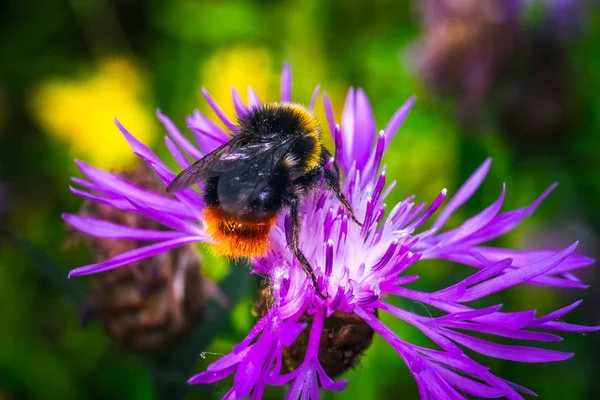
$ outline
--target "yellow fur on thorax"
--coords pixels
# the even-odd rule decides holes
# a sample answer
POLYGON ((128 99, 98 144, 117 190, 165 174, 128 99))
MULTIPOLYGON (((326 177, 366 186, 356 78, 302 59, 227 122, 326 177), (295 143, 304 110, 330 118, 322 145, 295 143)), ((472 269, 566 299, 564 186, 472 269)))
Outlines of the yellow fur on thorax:
POLYGON ((319 166, 322 144, 320 127, 314 114, 309 110, 303 106, 295 103, 273 103, 273 107, 284 108, 288 110, 300 120, 300 130, 315 139, 315 146, 312 152, 306 157, 307 172, 319 166))

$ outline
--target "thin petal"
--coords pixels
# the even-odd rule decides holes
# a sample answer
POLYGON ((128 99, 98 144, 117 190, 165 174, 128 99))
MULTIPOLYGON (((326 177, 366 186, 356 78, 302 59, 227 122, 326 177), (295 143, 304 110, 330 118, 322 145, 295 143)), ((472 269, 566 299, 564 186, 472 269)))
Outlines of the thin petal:
POLYGON ((356 102, 355 90, 352 86, 348 91, 342 115, 341 129, 343 140, 342 152, 344 155, 344 161, 354 160, 353 154, 354 144, 356 137, 355 123, 356 117, 356 112, 355 108, 356 102))
POLYGON ((84 217, 77 215, 64 213, 62 216, 67 223, 81 231, 92 236, 104 238, 115 239, 146 240, 150 241, 157 240, 168 240, 184 236, 184 233, 173 231, 167 231, 140 229, 114 223, 107 221, 89 217, 84 217))
POLYGON ((208 153, 229 140, 230 136, 215 123, 213 121, 206 117, 196 110, 193 115, 186 119, 187 125, 194 135, 198 144, 204 153, 208 153))
POLYGON ((541 203, 556 187, 557 183, 552 185, 545 191, 529 206, 500 214, 493 219, 486 227, 472 236, 466 244, 470 246, 474 246, 480 243, 486 242, 503 235, 518 226, 523 220, 532 214, 541 203))
POLYGON ((223 123, 227 128, 233 131, 237 128, 235 124, 227 117, 205 88, 202 88, 203 95, 210 106, 218 117, 223 123))
POLYGON ((497 200, 478 214, 468 219, 457 228, 455 230, 447 232, 447 234, 454 233, 444 242, 456 242, 463 238, 468 236, 478 231, 484 227, 497 215, 501 208, 505 197, 506 187, 507 186, 503 185, 502 192, 497 200))
POLYGON ((141 142, 125 129, 123 125, 115 118, 115 123, 129 144, 133 148, 134 153, 140 156, 157 164, 162 165, 162 161, 150 150, 148 146, 147 146, 141 142))
POLYGON ((416 97, 413 96, 404 103, 401 108, 397 110, 388 123, 384 130, 386 137, 386 141, 385 146, 386 150, 400 127, 403 123, 416 100, 416 97))
POLYGON ((247 91, 248 97, 248 104, 250 109, 260 107, 262 103, 261 102, 258 96, 252 87, 248 87, 247 91))
POLYGON ((184 169, 188 167, 190 163, 180 150, 168 136, 165 136, 165 142, 167 147, 180 168, 184 169))
POLYGON ((357 163, 357 169, 363 170, 369 158, 376 133, 375 119, 368 99, 363 90, 360 87, 356 92, 354 131, 353 156, 357 163))
POLYGON ((231 90, 234 107, 239 118, 240 117, 245 115, 248 111, 247 107, 246 106, 240 96, 236 88, 232 86, 231 90))
POLYGON ((202 158, 203 154, 184 137, 180 132, 172 121, 168 117, 161 113, 158 108, 156 112, 159 119, 165 127, 169 134, 180 147, 192 157, 196 159, 202 158))
POLYGON ((309 105, 308 109, 312 111, 314 110, 314 107, 320 90, 320 86, 318 83, 314 90, 309 105))
POLYGON ((455 211, 466 202, 479 187, 489 170, 491 163, 491 158, 488 158, 467 180, 460 188, 440 214, 433 225, 433 228, 441 228, 455 211))
POLYGON ((159 194, 139 187, 123 179, 117 175, 88 165, 81 161, 75 161, 85 176, 95 183, 97 187, 113 197, 130 198, 150 204, 163 212, 179 216, 185 218, 193 218, 193 215, 179 202, 174 199, 159 194))
POLYGON ((291 102, 291 70, 288 62, 284 62, 283 69, 281 77, 281 102, 291 102))
POLYGON ((205 371, 201 373, 195 375, 188 379, 187 384, 206 384, 216 382, 225 378, 233 373, 237 368, 237 364, 224 369, 213 371, 205 371))
POLYGON ((460 333, 448 330, 444 330, 444 335, 464 346, 476 352, 496 358, 522 362, 545 362, 560 361, 568 359, 572 357, 574 353, 568 353, 559 351, 542 349, 528 346, 517 346, 500 344, 476 338, 460 333))
POLYGON ((572 324, 564 322, 558 321, 549 321, 536 326, 542 328, 562 331, 569 332, 594 332, 600 330, 600 326, 588 326, 572 324))
POLYGON ((554 320, 562 317, 568 313, 573 310, 581 304, 583 300, 578 300, 568 306, 562 308, 537 319, 532 323, 535 325, 554 320))
POLYGON ((460 299, 461 302, 468 302, 499 291, 523 282, 543 274, 549 271, 569 256, 575 250, 577 242, 564 250, 556 253, 552 256, 528 266, 507 273, 479 284, 473 288, 467 289, 465 293, 460 299))
POLYGON ((481 398, 497 398, 505 396, 506 390, 489 386, 476 381, 467 377, 462 376, 442 367, 437 367, 436 370, 445 380, 458 389, 464 392, 481 398))
POLYGON ((201 241, 203 238, 196 236, 187 236, 185 237, 177 238, 142 247, 134 249, 118 255, 102 263, 88 265, 71 270, 68 276, 78 276, 101 272, 112 269, 138 261, 167 251, 180 246, 191 243, 201 241))

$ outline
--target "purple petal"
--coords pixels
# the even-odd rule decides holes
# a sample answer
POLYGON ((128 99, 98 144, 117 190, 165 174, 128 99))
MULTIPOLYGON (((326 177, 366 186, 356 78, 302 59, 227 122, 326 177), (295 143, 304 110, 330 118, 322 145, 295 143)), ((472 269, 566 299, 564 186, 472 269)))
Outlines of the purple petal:
POLYGON ((561 278, 545 276, 540 276, 535 278, 534 278, 527 282, 529 284, 543 286, 556 287, 571 288, 588 289, 589 285, 579 282, 569 280, 561 278))
POLYGON ((167 251, 186 244, 202 241, 202 238, 197 236, 184 236, 186 237, 177 238, 138 248, 120 254, 104 262, 85 266, 74 269, 69 272, 68 277, 74 276, 78 276, 101 272, 112 269, 138 261, 167 251))
POLYGON ((348 380, 340 380, 334 382, 325 372, 321 365, 318 361, 316 366, 320 381, 323 388, 328 390, 335 391, 340 391, 344 390, 348 383, 348 380))
MULTIPOLYGON (((179 204, 183 206, 187 211, 191 213, 192 217, 188 219, 202 220, 201 208, 203 207, 203 200, 202 196, 191 188, 187 188, 174 193, 174 194, 179 204)), ((175 177, 174 173, 167 169, 149 162, 148 164, 162 181, 170 183, 175 177)))
MULTIPOLYGON (((383 155, 386 144, 386 138, 385 133, 382 129, 378 135, 375 149, 369 161, 368 168, 365 168, 365 172, 363 173, 364 179, 369 181, 373 179, 373 175, 378 172, 383 155)), ((385 181, 385 170, 383 170, 379 176, 385 181)), ((384 195, 383 198, 387 197, 387 194, 392 190, 389 186, 384 195)), ((390 186, 394 186, 396 182, 392 182, 390 186)))
POLYGON ((442 323, 451 322, 464 321, 479 317, 493 313, 497 312, 501 309, 502 305, 497 305, 481 309, 465 311, 457 312, 445 315, 441 317, 435 318, 435 322, 442 323))
POLYGON ((72 214, 63 213, 62 216, 65 221, 72 226, 81 231, 92 236, 104 238, 115 239, 147 240, 151 241, 156 240, 168 240, 184 236, 186 235, 180 232, 140 229, 114 223, 107 221, 89 217, 84 217, 72 214))
POLYGON ((467 356, 463 353, 455 354, 451 354, 444 351, 425 348, 419 348, 419 352, 423 354, 428 358, 436 362, 458 370, 468 374, 478 375, 484 372, 488 371, 488 367, 479 364, 467 356))
POLYGON ((513 329, 495 326, 477 324, 466 322, 446 322, 443 326, 450 328, 465 330, 489 334, 504 337, 525 340, 551 342, 564 340, 560 337, 551 333, 529 331, 518 329, 513 329))
POLYGON ((218 125, 208 118, 202 115, 199 111, 195 111, 193 116, 187 118, 187 125, 194 135, 198 144, 203 151, 203 152, 208 153, 229 140, 230 140, 230 136, 218 126, 218 125))
POLYGON ((224 396, 222 399, 223 400, 237 400, 235 393, 235 388, 232 387, 224 396))
POLYGON ((134 153, 145 159, 149 160, 159 165, 163 164, 161 160, 144 144, 138 140, 125 129, 116 118, 115 123, 129 144, 133 148, 134 153))
POLYGON ((281 325, 277 332, 280 341, 283 346, 291 346, 298 336, 306 327, 308 323, 297 323, 290 321, 284 321, 281 325))
POLYGON ((225 114, 210 95, 207 90, 203 86, 202 91, 205 98, 215 113, 227 128, 233 131, 236 130, 236 126, 225 114))
POLYGON ((258 321, 255 324, 244 339, 232 349, 234 353, 239 353, 248 350, 246 350, 250 344, 259 333, 263 331, 268 324, 269 324, 273 317, 273 313, 269 312, 263 317, 258 321))
MULTIPOLYGON (((335 137, 335 131, 336 125, 332 105, 328 95, 325 93, 322 94, 323 102, 327 121, 329 126, 330 132, 332 137, 335 137)), ((335 142, 336 148, 339 144, 336 142, 336 144, 335 142)))
POLYGON ((483 268, 478 272, 468 277, 463 281, 465 285, 470 286, 483 281, 497 275, 505 270, 512 265, 513 260, 509 258, 492 263, 483 268))
POLYGON ((404 121, 416 99, 417 98, 413 96, 404 103, 401 108, 396 111, 385 128, 384 131, 387 139, 385 145, 385 149, 390 144, 396 133, 404 121))
POLYGON ((165 142, 167 146, 167 147, 180 168, 185 169, 191 164, 179 149, 168 136, 165 136, 165 142))
POLYGON ((507 313, 503 312, 499 312, 472 319, 476 322, 482 322, 487 324, 515 329, 523 328, 530 325, 535 318, 536 310, 525 310, 527 311, 511 312, 507 313))
POLYGON ((448 330, 444 330, 444 335, 464 346, 476 352, 496 358, 522 362, 545 362, 560 361, 568 359, 572 357, 574 353, 568 353, 559 351, 543 349, 525 346, 504 345, 476 338, 460 333, 448 330))
POLYGON ((363 90, 360 88, 356 91, 355 104, 355 115, 353 135, 353 156, 357 163, 357 169, 363 170, 369 158, 376 133, 375 119, 368 99, 363 90))
POLYGON ((281 102, 291 102, 291 70, 288 62, 284 62, 283 69, 281 77, 281 102))
POLYGON ((511 211, 500 214, 493 219, 491 223, 479 232, 473 235, 467 243, 470 247, 493 239, 503 235, 517 226, 526 218, 532 214, 539 205, 552 191, 558 185, 556 183, 552 185, 545 191, 529 206, 524 208, 511 211))
POLYGON ((251 350, 253 346, 248 346, 238 352, 235 351, 224 356, 212 363, 207 367, 207 371, 216 371, 224 369, 227 369, 231 366, 235 366, 239 364, 248 354, 251 350))
POLYGON ((435 370, 449 383, 461 391, 481 398, 497 398, 505 396, 506 390, 504 389, 492 387, 455 373, 445 368, 438 366, 434 366, 435 370))
POLYGON ((433 228, 441 228, 452 214, 469 199, 478 188, 487 174, 491 164, 491 158, 488 158, 467 180, 461 187, 453 197, 448 204, 440 214, 433 225, 433 228))
POLYGON ((562 317, 580 305, 583 300, 579 300, 569 305, 550 313, 545 316, 535 319, 532 325, 537 325, 546 322, 554 320, 562 317))
POLYGON ((102 197, 95 195, 89 193, 81 190, 74 187, 70 186, 70 190, 75 194, 85 199, 91 200, 101 204, 105 204, 118 209, 129 211, 138 211, 125 199, 115 199, 102 197))
MULTIPOLYGON (((459 400, 466 400, 466 398, 458 393, 447 381, 434 371, 428 369, 422 374, 425 381, 427 382, 426 385, 427 392, 431 394, 433 399, 441 399, 448 400, 452 399, 459 400)), ((426 397, 428 400, 429 396, 426 397)))
POLYGON ((304 400, 305 398, 314 399, 318 399, 318 391, 315 393, 306 392, 306 389, 311 387, 310 381, 311 379, 316 380, 316 377, 311 373, 307 373, 306 368, 304 368, 297 377, 292 384, 289 392, 287 396, 286 395, 286 400, 295 400, 299 399, 304 400), (309 396, 310 393, 313 396, 309 396))
POLYGON ((418 374, 425 370, 427 367, 424 361, 412 348, 413 346, 403 341, 388 327, 372 314, 363 310, 359 307, 356 307, 354 311, 365 322, 370 325, 373 330, 382 336, 387 341, 388 341, 407 363, 407 365, 413 374, 418 374))
POLYGON ((237 397, 242 398, 249 395, 253 388, 256 384, 262 372, 266 360, 272 355, 275 348, 276 342, 275 338, 269 334, 264 333, 252 347, 247 356, 242 359, 237 372, 234 378, 234 385, 237 397))
POLYGON ((355 109, 356 101, 355 90, 352 86, 348 91, 342 115, 342 119, 341 128, 343 145, 341 149, 344 156, 344 161, 350 160, 354 161, 353 152, 356 135, 355 125, 356 113, 355 109))
POLYGON ((206 384, 216 382, 221 380, 232 374, 237 368, 236 364, 225 369, 214 371, 205 371, 201 373, 197 374, 190 378, 187 382, 189 384, 206 384))
POLYGON ((160 209, 154 208, 154 206, 144 202, 129 198, 127 199, 131 207, 132 205, 132 211, 133 210, 155 220, 160 223, 168 227, 177 231, 184 232, 190 235, 195 235, 199 236, 202 235, 203 231, 200 226, 196 224, 166 213, 160 209))
POLYGON ((167 213, 187 218, 193 218, 193 216, 180 202, 162 195, 141 188, 128 182, 117 175, 108 172, 88 165, 80 161, 76 162, 83 174, 87 177, 106 193, 113 196, 132 198, 149 204, 167 213))
POLYGON ((446 233, 451 236, 444 242, 456 242, 463 238, 468 236, 484 227, 497 215, 501 208, 505 197, 506 186, 503 184, 502 192, 497 200, 478 214, 468 219, 457 228, 454 230, 446 233), (449 233, 453 231, 453 235, 449 233))
POLYGON ((236 110, 236 114, 240 117, 245 115, 248 111, 248 110, 235 87, 232 87, 231 90, 232 97, 235 110, 236 110))
POLYGON ((535 326, 537 327, 554 330, 569 332, 594 332, 600 330, 600 326, 587 326, 572 324, 564 322, 556 321, 550 321, 535 326))
MULTIPOLYGON (((431 204, 427 210, 417 218, 407 227, 410 229, 416 229, 426 221, 430 216, 434 214, 443 202, 447 193, 447 189, 443 189, 433 202, 431 204)), ((421 208, 419 207, 414 209, 417 210, 421 208)))
POLYGON ((308 109, 311 111, 313 111, 320 89, 320 85, 317 85, 314 90, 309 105, 308 109))
POLYGON ((575 250, 577 242, 564 250, 556 253, 552 256, 528 266, 507 273, 479 284, 472 288, 468 289, 460 299, 461 302, 468 302, 502 290, 507 288, 529 280, 545 273, 553 268, 569 256, 575 250))
MULTIPOLYGON (((510 381, 504 380, 502 379, 501 381, 511 388, 520 392, 523 393, 536 397, 538 396, 536 393, 524 387, 510 381)), ((512 397, 509 399, 523 400, 522 397, 512 397)))
MULTIPOLYGON (((487 259, 493 261, 503 258, 512 258, 514 267, 518 267, 530 264, 553 254, 555 252, 551 250, 531 250, 521 251, 508 249, 479 246, 473 249, 482 255, 487 259)), ((550 272, 555 273, 559 273, 589 266, 596 261, 592 259, 579 254, 572 254, 555 268, 550 272)))
POLYGON ((158 108, 156 112, 159 119, 165 127, 169 134, 180 147, 192 157, 196 159, 202 158, 203 154, 184 137, 173 123, 168 117, 161 113, 158 108))
POLYGON ((258 96, 252 87, 248 87, 247 91, 248 99, 248 105, 250 109, 260 107, 262 103, 261 102, 258 96))

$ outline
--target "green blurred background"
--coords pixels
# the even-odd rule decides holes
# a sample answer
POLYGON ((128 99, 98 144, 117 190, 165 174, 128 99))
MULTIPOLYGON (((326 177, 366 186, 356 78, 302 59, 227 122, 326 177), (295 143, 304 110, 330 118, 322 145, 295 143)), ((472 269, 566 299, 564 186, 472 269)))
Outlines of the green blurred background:
MULTIPOLYGON (((320 83, 340 116, 348 86, 360 86, 368 93, 380 129, 408 96, 417 95, 417 102, 386 155, 389 176, 399 181, 388 205, 412 194, 429 201, 444 186, 452 192, 489 155, 494 161, 490 175, 476 196, 459 211, 454 223, 477 211, 497 197, 503 181, 509 187, 505 208, 524 207, 556 179, 561 185, 525 224, 496 243, 516 248, 561 247, 580 239, 580 252, 593 258, 598 256, 600 176, 600 8, 596 4, 573 1, 575 13, 560 12, 561 23, 548 23, 555 17, 541 1, 523 6, 513 22, 488 30, 470 30, 479 20, 447 21, 448 27, 424 24, 414 1, 279 1, 51 0, 35 2, 2 2, 0 12, 0 227, 23 238, 19 243, 0 236, 0 399, 134 399, 175 398, 170 389, 232 348, 255 322, 250 313, 256 281, 245 282, 248 289, 231 313, 226 313, 218 332, 202 333, 209 343, 187 352, 194 365, 190 370, 169 369, 173 363, 149 361, 122 349, 110 340, 97 322, 81 327, 79 311, 60 290, 76 291, 88 278, 65 279, 67 270, 93 261, 85 246, 65 247, 66 228, 59 214, 78 210, 82 201, 68 190, 69 176, 78 176, 73 157, 110 170, 130 166, 135 158, 113 124, 115 115, 134 134, 164 155, 163 129, 154 115, 158 107, 183 130, 186 116, 197 108, 211 115, 199 91, 204 85, 231 116, 230 86, 236 86, 242 93, 251 84, 261 98, 275 100, 279 90, 279 74, 284 60, 292 65, 294 101, 307 102, 315 85, 320 83), (464 84, 473 73, 457 55, 465 48, 491 65, 475 87, 464 84), (422 63, 423 54, 435 55, 422 63)), ((565 334, 566 340, 553 348, 577 352, 574 358, 562 363, 531 365, 481 358, 497 375, 533 389, 544 399, 591 399, 600 394, 600 336, 592 334, 565 334)), ((392 399, 417 397, 416 386, 400 358, 378 337, 356 367, 345 375, 351 382, 345 392, 324 394, 325 398, 392 399)), ((509 310, 536 308, 542 314, 584 297, 584 304, 565 319, 573 323, 598 324, 600 320, 600 276, 593 266, 577 275, 592 284, 590 290, 554 290, 523 285, 494 297, 509 310)), ((468 271, 446 263, 426 263, 419 269, 421 290, 434 290, 456 281, 468 271)), ((189 388, 188 398, 221 398, 230 382, 189 388)), ((231 271, 224 261, 205 255, 203 274, 220 281, 231 271)), ((423 339, 401 323, 385 317, 385 321, 406 339, 418 342, 423 339)), ((428 312, 421 305, 403 301, 402 306, 419 313, 428 312)), ((268 390, 268 398, 281 398, 283 390, 268 390)), ((317 112, 322 115, 322 101, 317 102, 317 112)))

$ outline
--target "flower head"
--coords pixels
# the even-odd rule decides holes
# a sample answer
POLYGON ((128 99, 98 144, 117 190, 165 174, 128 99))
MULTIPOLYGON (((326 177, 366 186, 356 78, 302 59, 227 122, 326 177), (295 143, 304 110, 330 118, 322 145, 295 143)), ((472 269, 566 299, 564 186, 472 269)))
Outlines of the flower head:
MULTIPOLYGON (((329 99, 324 95, 325 110, 336 147, 335 160, 345 176, 343 189, 363 227, 351 221, 335 195, 326 189, 303 201, 303 226, 300 245, 316 273, 318 289, 329 296, 325 299, 320 297, 288 246, 290 233, 288 216, 282 212, 270 234, 270 249, 266 257, 253 260, 253 272, 267 277, 268 306, 262 309, 261 317, 243 341, 201 373, 191 378, 189 383, 212 383, 234 373, 234 385, 224 398, 260 398, 266 385, 291 384, 288 398, 318 398, 318 389, 343 390, 347 381, 333 381, 326 371, 334 371, 324 361, 320 347, 322 331, 332 317, 344 315, 360 320, 387 340, 411 370, 423 398, 463 398, 463 392, 473 396, 521 398, 519 392, 530 393, 527 389, 499 378, 464 352, 464 348, 492 357, 524 362, 546 362, 568 359, 572 354, 524 345, 505 345, 471 336, 472 332, 525 341, 558 341, 562 338, 546 331, 584 331, 597 329, 556 321, 577 306, 578 302, 538 318, 535 311, 503 312, 501 304, 483 308, 468 306, 470 302, 521 283, 536 285, 585 288, 571 271, 590 265, 592 260, 574 253, 576 243, 560 251, 543 250, 519 251, 481 245, 512 230, 530 215, 555 186, 554 184, 529 206, 516 210, 501 212, 505 191, 503 187, 497 201, 455 229, 444 230, 445 221, 476 191, 488 172, 492 161, 486 160, 453 196, 427 230, 422 227, 441 206, 447 195, 445 188, 430 204, 417 204, 412 196, 387 210, 384 202, 395 183, 387 184, 385 167, 381 167, 382 156, 413 103, 411 98, 394 114, 385 128, 378 132, 368 98, 362 89, 349 89, 340 126, 335 122, 329 99), (418 279, 419 259, 444 259, 474 267, 473 274, 449 287, 433 292, 417 291, 406 286, 418 279), (436 344, 435 350, 406 342, 377 318, 378 313, 388 313, 415 326, 436 344), (393 295, 420 302, 441 312, 439 317, 425 316, 395 306, 385 300, 393 295), (290 346, 296 345, 301 336, 303 343, 302 349, 290 363, 290 346)), ((188 243, 209 240, 202 222, 203 199, 192 188, 176 192, 176 200, 148 192, 112 174, 78 163, 88 180, 73 179, 87 190, 73 189, 78 195, 112 206, 141 213, 158 221, 170 230, 162 231, 80 223, 78 228, 90 234, 105 237, 155 241, 147 246, 116 256, 105 262, 74 269, 70 275, 82 275, 116 268, 188 243)), ((197 110, 187 121, 200 149, 183 136, 169 119, 158 113, 169 134, 164 140, 181 169, 229 139, 229 135, 197 110)), ((117 123, 134 150, 167 185, 176 175, 153 152, 117 123)), ((234 89, 233 100, 238 116, 261 104, 257 97, 249 95, 249 104, 245 105, 234 89)), ((282 77, 281 102, 291 102, 291 71, 286 64, 282 77)), ((206 91, 205 97, 225 126, 235 133, 237 125, 224 115, 206 91)), ((318 88, 309 104, 312 109, 318 88)))
MULTIPOLYGON (((191 329, 202 319, 206 294, 212 286, 200 274, 201 259, 191 244, 165 252, 153 257, 131 263, 127 268, 116 269, 94 276, 83 312, 84 323, 92 317, 98 317, 108 335, 126 349, 146 354, 157 354, 168 351, 176 343, 187 337, 191 329)), ((110 230, 117 224, 132 229, 144 227, 161 230, 161 224, 143 215, 90 201, 86 201, 77 215, 66 216, 67 222, 77 228, 80 224, 92 223, 110 230)), ((135 250, 141 243, 134 240, 119 240, 96 237, 85 237, 96 261, 101 262, 127 251, 135 250)), ((161 192, 165 187, 145 164, 140 164, 133 169, 116 173, 119 177, 127 180, 151 192, 161 192)), ((69 243, 76 240, 81 236, 74 232, 69 243)))

